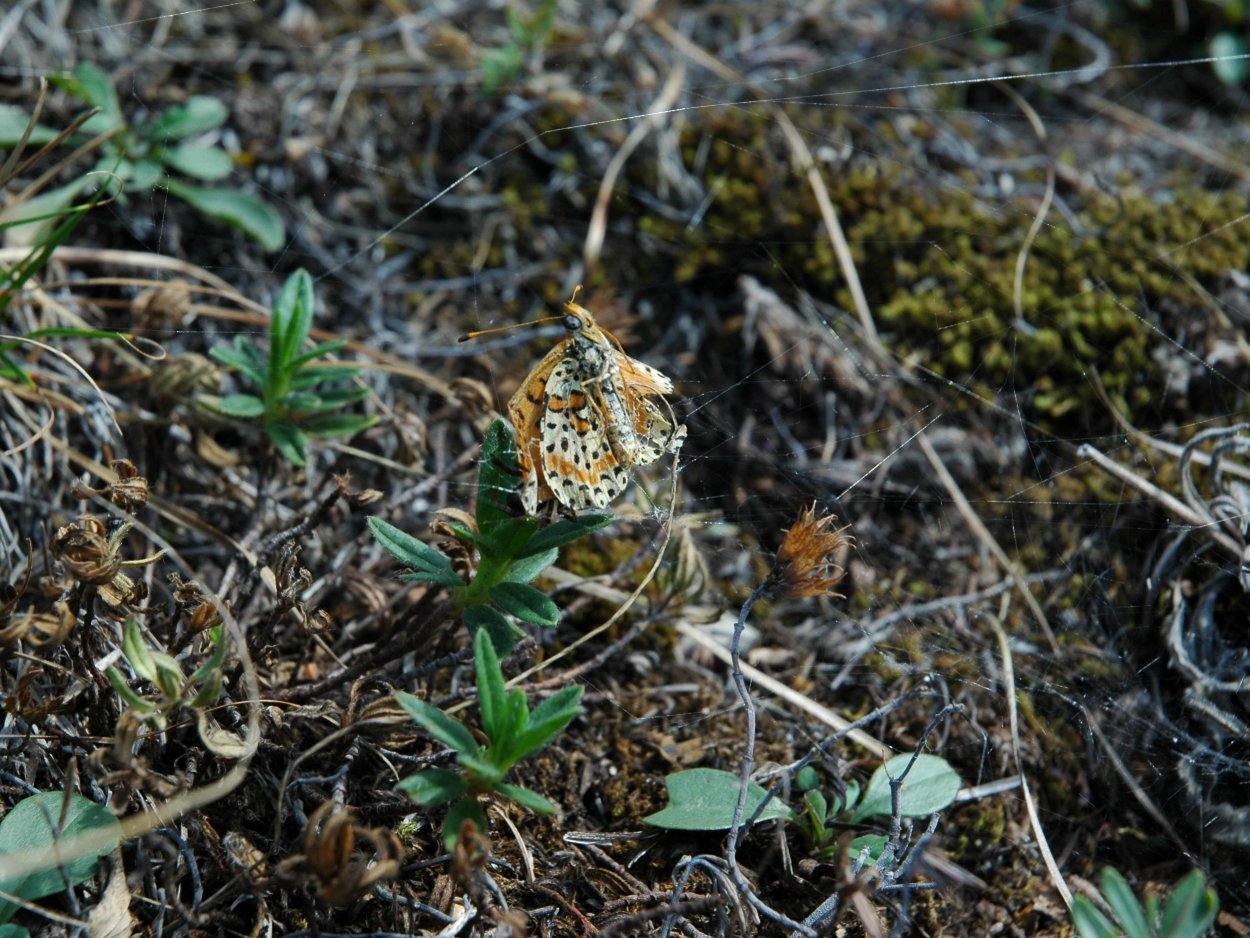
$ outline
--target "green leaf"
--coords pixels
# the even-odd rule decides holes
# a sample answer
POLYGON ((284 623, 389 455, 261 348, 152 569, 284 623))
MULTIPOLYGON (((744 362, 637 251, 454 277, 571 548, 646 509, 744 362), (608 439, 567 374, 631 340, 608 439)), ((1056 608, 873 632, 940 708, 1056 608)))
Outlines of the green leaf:
MULTIPOLYGON (((70 795, 64 826, 57 829, 64 805, 64 796, 58 792, 47 792, 28 797, 17 803, 0 822, 0 855, 31 854, 31 871, 0 882, 0 890, 27 900, 34 900, 63 891, 68 886, 83 882, 95 874, 99 856, 109 854, 119 842, 120 828, 118 821, 106 808, 76 794, 70 795), (104 832, 108 841, 91 854, 58 865, 56 844, 92 832, 104 832)), ((0 921, 8 921, 18 909, 15 905, 0 902, 0 921)))
POLYGON ((264 388, 264 375, 267 362, 265 358, 254 344, 241 336, 235 338, 233 346, 214 347, 209 350, 210 356, 220 362, 243 373, 259 390, 264 388))
POLYGON ((169 191, 206 215, 242 231, 267 250, 278 251, 286 240, 285 227, 280 215, 269 203, 258 197, 239 189, 192 186, 171 178, 165 183, 169 191))
POLYGON ((797 789, 801 791, 805 791, 817 788, 820 782, 820 777, 815 767, 808 765, 801 768, 794 778, 794 784, 797 789))
MULTIPOLYGON (((31 116, 19 108, 9 105, 0 105, 0 148, 14 148, 22 138, 30 121, 31 116)), ((27 141, 27 146, 40 147, 56 139, 58 132, 51 128, 36 124, 32 129, 27 141)))
POLYGON ((1076 895, 1073 899, 1073 903, 1071 911, 1074 927, 1079 938, 1119 938, 1120 933, 1104 915, 1094 905, 1088 898, 1082 895, 1076 895))
POLYGON ((558 549, 554 548, 544 552, 527 556, 511 563, 504 577, 505 582, 518 583, 527 583, 535 579, 558 559, 558 549))
MULTIPOLYGON (((8 923, 4 924, 0 924, 0 938, 30 938, 30 932, 24 927, 8 923)), ((7 905, 0 900, 0 916, 4 915, 4 906, 7 905)))
POLYGON ((188 176, 207 181, 218 181, 227 177, 233 172, 234 164, 228 153, 218 147, 182 143, 164 152, 163 159, 168 166, 188 176))
MULTIPOLYGON (((961 784, 959 776, 944 759, 928 754, 920 754, 899 789, 899 816, 908 817, 924 816, 941 810, 952 804, 961 784)), ((877 769, 870 780, 862 800, 851 815, 855 823, 867 817, 879 815, 886 816, 892 813, 890 779, 899 777, 907 768, 912 756, 904 754, 892 758, 877 769)))
POLYGON ((499 744, 504 737, 507 729, 505 721, 505 688, 502 670, 491 639, 486 630, 478 630, 474 639, 475 667, 482 729, 492 744, 499 744))
POLYGON ((155 712, 157 708, 154 704, 143 698, 129 686, 125 679, 117 669, 111 666, 106 669, 106 677, 127 706, 141 713, 155 712))
POLYGON ((564 519, 556 522, 537 532, 526 544, 517 556, 526 557, 553 549, 607 526, 616 519, 609 513, 585 515, 573 520, 564 519))
POLYGON ((415 802, 426 807, 434 806, 463 796, 467 789, 467 782, 460 773, 445 769, 427 769, 400 780, 396 787, 403 791, 415 802))
POLYGON ((66 185, 40 194, 30 199, 7 208, 0 215, 0 229, 7 229, 6 241, 9 245, 15 247, 30 247, 42 244, 49 239, 50 233, 70 210, 74 199, 92 180, 90 176, 84 176, 66 185))
MULTIPOLYGON (((723 830, 731 828, 740 785, 739 775, 710 768, 698 768, 670 774, 666 779, 670 802, 667 807, 643 819, 646 824, 673 830, 723 830)), ((772 798, 758 818, 759 822, 777 819, 794 821, 798 818, 778 798, 772 798)), ((767 793, 759 784, 749 782, 744 817, 748 819, 763 802, 767 793)))
POLYGON ((1150 929, 1147 923, 1139 901, 1122 875, 1113 867, 1105 867, 1102 873, 1101 880, 1102 893, 1119 925, 1127 934, 1128 938, 1150 938, 1150 929))
POLYGON ((533 535, 539 523, 535 518, 507 518, 484 527, 479 523, 478 547, 483 556, 498 561, 509 562, 518 555, 533 535))
MULTIPOLYGON (((317 359, 337 352, 347 346, 347 340, 338 339, 318 344, 308 351, 301 354, 290 363, 294 368, 302 368, 317 359)), ((338 366, 317 366, 332 368, 338 366)))
POLYGON ((461 586, 464 582, 455 572, 449 559, 440 552, 384 520, 375 516, 367 518, 367 525, 382 548, 399 562, 421 573, 426 581, 451 586, 461 586))
POLYGON ((1159 938, 1195 938, 1206 933, 1213 923, 1218 913, 1219 905, 1217 897, 1213 890, 1206 888, 1204 874, 1199 870, 1194 870, 1178 881, 1163 911, 1159 938))
POLYGON ((416 722, 438 741, 451 748, 460 754, 473 755, 477 753, 479 747, 471 732, 462 724, 431 705, 405 692, 396 692, 395 697, 396 701, 416 722))
POLYGON ((315 303, 312 278, 302 267, 289 276, 282 287, 274 304, 270 332, 270 381, 274 380, 273 372, 278 369, 285 374, 293 371, 292 366, 311 330, 315 303))
POLYGON ((307 439, 304 433, 288 421, 279 421, 265 425, 265 431, 267 436, 283 457, 293 464, 301 467, 306 465, 306 451, 307 439))
POLYGON ((259 418, 265 414, 265 406, 262 400, 254 395, 240 393, 228 395, 215 401, 210 398, 202 398, 208 407, 218 413, 231 418, 248 420, 259 418))
POLYGON ((473 632, 484 631, 489 635, 498 656, 505 657, 511 654, 518 631, 499 611, 487 605, 483 604, 467 607, 462 614, 463 621, 473 632))
POLYGON ((480 462, 475 514, 479 531, 486 532, 493 529, 511 517, 507 509, 509 497, 516 491, 520 481, 520 470, 517 458, 517 449, 512 429, 506 421, 499 419, 491 424, 483 441, 480 462))
POLYGON ((67 77, 58 76, 51 78, 52 82, 93 107, 101 108, 101 112, 90 119, 80 127, 84 133, 95 134, 110 130, 124 123, 118 97, 109 75, 93 63, 82 63, 67 77))
POLYGON ((537 625, 554 626, 559 620, 559 610, 555 603, 542 591, 522 583, 504 581, 492 588, 489 593, 491 599, 505 611, 522 621, 537 625))
POLYGON ((557 805, 533 791, 524 787, 505 783, 500 783, 496 788, 497 793, 515 802, 533 813, 546 816, 555 814, 557 805))
POLYGON ((571 685, 560 690, 543 701, 531 711, 524 731, 516 735, 512 741, 510 757, 513 762, 538 752, 566 727, 581 711, 580 703, 583 691, 582 685, 571 685))
POLYGON ((808 819, 823 828, 828 817, 828 804, 823 794, 817 789, 810 789, 804 793, 804 802, 807 808, 808 819))
POLYGON ((470 795, 457 802, 449 811, 444 823, 444 844, 448 851, 453 851, 459 838, 460 830, 465 821, 471 821, 480 833, 486 834, 489 830, 485 813, 475 796, 470 795))
POLYGON ((848 850, 851 857, 857 860, 866 848, 868 849, 867 864, 875 863, 880 857, 888 841, 888 837, 877 834, 867 834, 856 837, 852 840, 848 850))
POLYGON ((320 416, 305 421, 302 426, 305 432, 314 437, 324 438, 346 436, 351 436, 376 424, 378 417, 369 415, 349 415, 345 414, 320 416))
POLYGON ((157 676, 156 664, 151 651, 143 638, 136 619, 130 617, 124 625, 122 648, 124 656, 138 677, 151 683, 155 683, 157 676))
POLYGON ((198 135, 215 128, 224 123, 229 113, 225 104, 217 98, 209 96, 191 96, 184 105, 176 106, 166 109, 146 131, 146 136, 157 143, 162 142, 169 138, 182 139, 198 135))

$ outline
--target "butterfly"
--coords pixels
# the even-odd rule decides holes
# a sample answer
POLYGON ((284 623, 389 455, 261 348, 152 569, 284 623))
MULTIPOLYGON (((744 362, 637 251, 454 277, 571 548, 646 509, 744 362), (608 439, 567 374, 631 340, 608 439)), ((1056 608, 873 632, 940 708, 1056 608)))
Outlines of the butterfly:
POLYGON ((617 339, 597 325, 592 313, 576 302, 580 285, 564 307, 563 323, 568 333, 534 368, 508 403, 508 414, 516 434, 521 475, 520 500, 527 513, 536 515, 539 504, 553 499, 569 510, 606 507, 627 486, 632 466, 651 464, 665 452, 677 453, 687 435, 685 425, 678 425, 664 396, 673 392, 672 381, 659 371, 628 356, 617 339))

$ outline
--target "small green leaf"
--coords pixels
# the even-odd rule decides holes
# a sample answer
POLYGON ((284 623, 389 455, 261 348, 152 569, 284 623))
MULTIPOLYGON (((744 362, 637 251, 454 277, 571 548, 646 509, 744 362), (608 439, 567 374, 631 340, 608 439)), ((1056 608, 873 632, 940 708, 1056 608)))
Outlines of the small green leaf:
MULTIPOLYGON (((302 368, 313 362, 318 358, 333 354, 343 349, 348 344, 347 340, 338 339, 318 344, 308 351, 301 354, 291 362, 293 368, 302 368)), ((336 366, 319 366, 316 367, 334 367, 336 366)))
POLYGON ((287 278, 275 301, 271 323, 270 370, 277 368, 289 372, 311 330, 315 305, 312 279, 308 272, 301 267, 287 278))
POLYGON ((544 593, 537 589, 522 583, 504 581, 491 589, 489 594, 492 600, 504 610, 522 621, 537 625, 554 626, 559 620, 559 610, 555 603, 544 593))
POLYGON ((327 415, 313 418, 305 421, 301 427, 312 437, 323 438, 351 436, 377 424, 377 416, 355 415, 348 415, 327 415))
POLYGON ((820 777, 815 767, 808 765, 798 771, 794 778, 794 784, 797 789, 801 791, 806 791, 817 788, 820 783, 820 777))
POLYGON ((514 562, 510 565, 504 577, 505 581, 515 583, 527 583, 535 579, 558 559, 558 549, 553 548, 549 550, 528 556, 514 562))
POLYGON ((609 513, 584 515, 574 520, 563 519, 540 530, 528 541, 517 556, 526 557, 553 549, 607 526, 616 519, 609 513))
POLYGON ((1109 866, 1103 869, 1101 880, 1102 893, 1119 925, 1127 934, 1128 938, 1150 938, 1150 930, 1139 901, 1124 878, 1117 870, 1109 866))
POLYGON ((156 665, 151 651, 143 638, 136 619, 130 617, 124 625, 122 648, 124 656, 135 672, 140 678, 151 683, 155 683, 157 675, 156 665))
MULTIPOLYGON (((5 924, 0 924, 0 938, 30 938, 29 930, 24 927, 8 923, 5 924)), ((4 916, 4 908, 6 904, 0 901, 0 916, 4 916)))
POLYGON ((83 133, 96 134, 110 130, 124 123, 118 97, 109 75, 93 63, 80 63, 70 76, 55 76, 50 81, 94 107, 100 108, 102 113, 95 115, 81 126, 83 133))
POLYGON ((204 214, 242 231, 267 250, 278 251, 286 240, 285 227, 280 215, 269 203, 245 191, 229 188, 213 188, 193 186, 174 179, 166 179, 166 186, 172 194, 185 201, 204 214))
MULTIPOLYGON (((666 779, 670 802, 667 807, 643 819, 646 824, 673 830, 723 830, 731 828, 740 785, 739 775, 705 767, 669 774, 666 779)), ((798 818, 776 797, 766 804, 757 822, 779 819, 794 821, 798 818)), ((749 782, 744 817, 749 819, 764 801, 767 793, 759 784, 749 782)))
POLYGON ((856 837, 852 840, 848 850, 849 854, 854 860, 858 860, 867 847, 868 853, 866 859, 868 865, 875 863, 880 857, 888 841, 888 837, 877 834, 867 834, 856 837))
POLYGON ((1206 888, 1205 878, 1201 870, 1194 870, 1177 882, 1164 908, 1160 930, 1160 938, 1189 938, 1205 934, 1213 923, 1218 913, 1219 903, 1213 890, 1206 888))
POLYGON ((162 693, 168 700, 175 701, 179 700, 186 679, 177 661, 171 656, 163 652, 152 652, 151 657, 155 665, 156 675, 155 683, 162 693))
POLYGON ((1119 938, 1120 933, 1104 915, 1094 905, 1088 898, 1082 895, 1075 895, 1071 911, 1074 927, 1079 938, 1119 938))
POLYGON ((399 562, 423 574, 428 582, 435 582, 451 586, 463 585, 463 581, 455 572, 449 559, 440 552, 400 529, 377 517, 369 517, 366 524, 382 548, 399 562))
POLYGON ((556 811, 556 805, 547 799, 533 791, 524 787, 505 783, 500 783, 496 788, 497 793, 515 802, 533 813, 545 816, 553 815, 556 811))
POLYGON ((482 729, 492 744, 498 744, 503 738, 506 731, 505 721, 505 688, 502 670, 491 639, 486 630, 478 630, 474 639, 475 667, 482 729))
POLYGON ((59 222, 69 211, 74 199, 92 180, 90 176, 84 176, 66 185, 43 193, 27 200, 8 207, 0 214, 0 229, 7 229, 7 244, 14 247, 30 247, 42 244, 59 222))
MULTIPOLYGON (((30 122, 31 116, 19 108, 9 105, 0 105, 0 148, 12 148, 18 144, 30 122)), ((27 146, 40 147, 57 138, 57 131, 42 125, 35 124, 27 140, 27 146)))
POLYGON ((423 728, 438 741, 462 754, 476 754, 479 747, 470 731, 462 724, 431 705, 405 692, 398 692, 394 695, 398 704, 423 728))
MULTIPOLYGON (((361 370, 358 366, 350 365, 301 366, 291 378, 291 386, 293 390, 302 390, 333 382, 346 381, 356 378, 361 370)), ((355 396, 349 400, 359 399, 367 394, 367 388, 353 388, 336 393, 342 394, 349 393, 355 396)))
POLYGON ((182 143, 166 151, 162 156, 166 164, 181 173, 205 181, 218 181, 228 176, 233 172, 234 164, 228 153, 218 147, 182 143))
POLYGON ((517 449, 512 429, 506 421, 499 419, 492 423, 483 442, 480 461, 475 516, 480 532, 492 530, 510 517, 507 506, 510 495, 516 490, 520 480, 520 471, 517 459, 517 449))
MULTIPOLYGON (((0 890, 27 900, 34 900, 63 891, 67 886, 82 883, 95 874, 99 856, 109 854, 119 842, 120 828, 118 821, 106 808, 76 794, 70 795, 64 825, 58 829, 65 800, 63 793, 49 792, 30 796, 17 803, 0 822, 0 855, 33 854, 31 871, 0 882, 0 890), (106 842, 90 854, 61 864, 57 862, 56 844, 93 831, 107 834, 106 842)), ((18 907, 8 903, 0 903, 0 921, 11 919, 18 907)))
POLYGON ((184 105, 176 106, 166 109, 146 131, 146 136, 153 141, 160 143, 170 138, 181 139, 199 135, 217 127, 224 123, 229 113, 225 104, 217 98, 209 96, 191 96, 184 105))
POLYGON ((265 412, 264 402, 254 395, 241 393, 228 395, 215 401, 210 398, 202 398, 206 406, 218 413, 228 417, 247 420, 262 417, 265 412))
POLYGON ((484 604, 467 607, 462 614, 463 621, 473 632, 484 631, 489 635, 498 656, 505 657, 511 654, 518 631, 499 611, 484 604))
POLYGON ((807 808, 809 820, 814 822, 823 828, 828 815, 828 805, 822 793, 817 789, 810 789, 804 793, 804 801, 807 808))
MULTIPOLYGON (((902 817, 925 816, 944 809, 952 803, 960 787, 960 778, 945 760, 937 756, 921 753, 899 788, 899 810, 902 817)), ((891 758, 874 772, 864 793, 863 799, 853 812, 852 820, 857 822, 871 816, 888 816, 892 812, 890 779, 899 777, 907 768, 912 756, 905 754, 891 758)))
POLYGON ((489 830, 485 813, 475 796, 469 795, 457 802, 449 811, 444 823, 444 843, 447 850, 453 851, 458 841, 460 830, 465 821, 471 821, 480 833, 486 834, 489 830))
POLYGON ((584 691, 582 685, 570 685, 558 691, 538 704, 529 714, 526 728, 517 737, 517 758, 522 758, 541 750, 581 712, 580 702, 584 691))
POLYGON ((155 705, 143 698, 129 686, 125 679, 117 669, 111 666, 106 669, 106 676, 110 683, 126 705, 141 713, 153 712, 157 709, 155 705))
POLYGON ((460 773, 445 769, 427 769, 405 778, 397 783, 397 788, 405 792, 412 800, 421 805, 429 807, 451 801, 464 795, 467 789, 467 782, 460 773))
POLYGON ((288 421, 278 421, 265 425, 265 432, 271 442, 285 459, 295 465, 301 467, 306 465, 306 451, 307 439, 304 433, 288 421))

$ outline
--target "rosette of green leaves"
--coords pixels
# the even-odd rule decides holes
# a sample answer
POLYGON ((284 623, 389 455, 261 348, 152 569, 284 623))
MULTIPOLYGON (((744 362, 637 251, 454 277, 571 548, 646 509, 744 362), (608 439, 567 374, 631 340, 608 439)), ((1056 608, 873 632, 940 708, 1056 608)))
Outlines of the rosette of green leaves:
POLYGON ((153 649, 145 641, 134 618, 124 625, 122 649, 125 658, 136 677, 154 686, 155 694, 149 698, 139 694, 117 668, 110 666, 106 671, 107 678, 134 718, 163 730, 172 714, 182 709, 192 710, 202 742, 215 754, 228 758, 238 758, 244 753, 244 744, 238 736, 220 727, 208 714, 208 709, 220 699, 223 683, 222 667, 225 661, 227 646, 223 626, 215 629, 213 652, 187 677, 177 660, 170 655, 153 649))
POLYGON ((384 549, 413 570, 406 578, 450 587, 454 607, 474 633, 480 630, 490 635, 497 653, 505 657, 511 652, 516 635, 524 634, 508 617, 533 625, 552 626, 558 621, 559 611, 551 598, 529 584, 557 560, 559 547, 609 524, 613 519, 612 514, 589 514, 541 527, 537 518, 512 516, 506 507, 510 495, 515 492, 520 475, 512 429, 504 420, 494 421, 482 445, 475 512, 476 532, 453 524, 454 535, 476 552, 478 561, 472 580, 466 583, 455 571, 448 556, 379 518, 369 518, 369 526, 384 549))
MULTIPOLYGON (((20 209, 25 219, 62 211, 100 172, 120 182, 120 194, 163 188, 201 212, 245 233, 269 251, 279 250, 285 242, 285 229, 281 217, 268 202, 241 189, 200 183, 218 183, 233 172, 234 162, 225 149, 195 140, 223 124, 229 114, 224 103, 216 97, 197 95, 162 111, 149 121, 129 124, 108 73, 92 63, 82 63, 67 75, 53 76, 51 82, 99 111, 80 127, 84 134, 111 134, 100 147, 101 157, 93 172, 31 200, 20 209)), ((19 108, 0 106, 0 147, 15 147, 29 119, 19 108)), ((56 140, 56 131, 37 125, 27 140, 37 146, 56 140)), ((42 233, 37 231, 25 234, 34 244, 42 240, 42 233)))
POLYGON ((268 356, 243 336, 236 337, 233 346, 210 349, 213 358, 235 369, 258 390, 259 394, 239 393, 220 398, 201 397, 201 405, 218 414, 235 419, 259 422, 276 448, 290 463, 305 466, 308 437, 348 436, 374 425, 377 417, 335 413, 367 396, 367 387, 320 389, 320 385, 356 379, 361 369, 352 365, 315 362, 345 347, 344 339, 321 343, 306 352, 302 350, 311 332, 314 303, 312 278, 301 268, 289 277, 278 295, 271 318, 268 356))
POLYGON ((1144 909, 1124 877, 1113 867, 1105 867, 1101 876, 1101 893, 1115 920, 1114 925, 1085 895, 1074 896, 1071 913, 1078 938, 1199 938, 1211 928, 1218 914, 1219 903, 1215 892, 1207 886, 1202 871, 1194 870, 1176 883, 1166 904, 1161 907, 1159 895, 1147 894, 1144 909))
POLYGON ((475 637, 474 648, 481 728, 488 742, 481 746, 466 726, 435 707, 405 692, 396 693, 396 700, 424 730, 455 752, 459 769, 427 769, 401 780, 397 786, 421 806, 430 807, 453 801, 444 823, 444 841, 448 850, 454 848, 464 821, 469 820, 482 832, 488 831, 485 814, 478 798, 486 793, 504 797, 537 814, 550 815, 557 809, 548 799, 525 787, 506 783, 502 780, 517 762, 542 750, 580 713, 581 685, 562 688, 530 711, 524 692, 516 688, 507 692, 500 663, 486 630, 480 630, 475 637))

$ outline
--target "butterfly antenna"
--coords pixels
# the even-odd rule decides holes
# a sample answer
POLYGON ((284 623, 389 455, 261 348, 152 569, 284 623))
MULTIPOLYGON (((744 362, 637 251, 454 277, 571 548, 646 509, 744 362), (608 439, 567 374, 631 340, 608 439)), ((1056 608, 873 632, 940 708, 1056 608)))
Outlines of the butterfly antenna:
POLYGON ((480 336, 503 332, 518 328, 532 326, 562 320, 560 316, 553 316, 530 321, 468 332, 458 337, 457 342, 465 342, 480 336))

